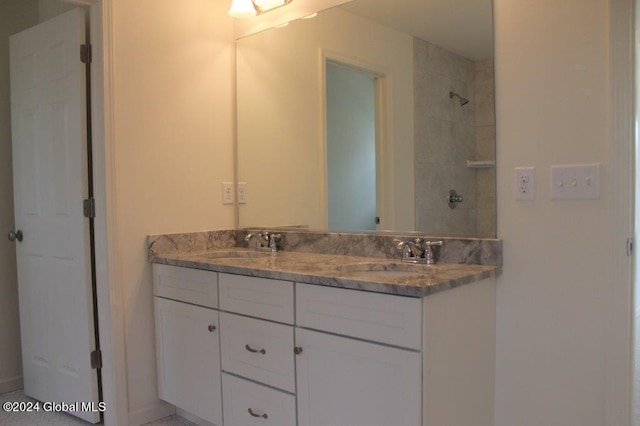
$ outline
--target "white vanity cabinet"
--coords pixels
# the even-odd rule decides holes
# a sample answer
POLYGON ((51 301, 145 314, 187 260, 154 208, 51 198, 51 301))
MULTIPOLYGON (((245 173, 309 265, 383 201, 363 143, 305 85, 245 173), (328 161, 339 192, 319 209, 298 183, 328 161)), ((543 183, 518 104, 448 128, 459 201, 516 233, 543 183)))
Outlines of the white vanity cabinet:
MULTIPOLYGON (((160 398, 217 426, 222 426, 222 406, 219 333, 220 326, 218 310, 160 297, 154 297, 158 383, 160 398)), ((172 295, 180 300, 201 301, 209 306, 217 304, 217 273, 193 270, 164 265, 154 265, 154 294, 172 295)))
POLYGON ((495 280, 488 279, 420 298, 393 295, 160 265, 154 265, 154 281, 160 398, 216 425, 233 426, 257 425, 300 426, 488 426, 493 424, 494 363, 495 359, 495 280))

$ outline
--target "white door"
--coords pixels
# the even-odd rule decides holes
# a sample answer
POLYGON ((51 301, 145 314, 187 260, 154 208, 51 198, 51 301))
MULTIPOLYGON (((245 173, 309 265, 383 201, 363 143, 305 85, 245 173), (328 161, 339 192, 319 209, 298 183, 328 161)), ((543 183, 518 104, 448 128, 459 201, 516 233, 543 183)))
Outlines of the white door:
POLYGON ((345 231, 376 230, 377 217, 376 144, 376 76, 371 72, 366 72, 344 65, 327 61, 326 66, 326 128, 327 182, 327 225, 329 231, 345 231))
MULTIPOLYGON (((91 368, 90 353, 95 347, 90 262, 89 222, 83 215, 83 200, 87 195, 87 182, 85 65, 80 61, 80 46, 85 40, 85 18, 82 10, 76 9, 11 37, 10 45, 11 96, 15 221, 24 236, 23 242, 16 242, 24 383, 26 394, 43 402, 98 402, 97 372, 91 368)), ((99 422, 99 413, 95 411, 79 411, 70 413, 92 422, 99 422)))
POLYGON ((421 425, 422 393, 421 353, 308 330, 295 328, 296 346, 303 349, 296 358, 298 426, 360 426, 421 425))

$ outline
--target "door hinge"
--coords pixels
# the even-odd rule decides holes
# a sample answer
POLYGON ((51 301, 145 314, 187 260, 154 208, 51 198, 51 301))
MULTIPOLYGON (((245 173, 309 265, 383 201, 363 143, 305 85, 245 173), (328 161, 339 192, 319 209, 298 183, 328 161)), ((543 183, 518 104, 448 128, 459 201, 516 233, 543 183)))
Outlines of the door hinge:
POLYGON ((101 369, 102 367, 102 359, 101 350, 97 349, 93 351, 92 351, 90 355, 91 361, 91 368, 94 369, 101 369))
POLYGON ((627 246, 626 248, 627 256, 631 256, 633 253, 634 243, 633 238, 628 238, 627 241, 627 246))
POLYGON ((92 61, 92 46, 89 44, 84 44, 80 46, 80 57, 82 62, 86 64, 90 64, 92 61))
POLYGON ((95 199, 93 198, 90 198, 83 200, 83 209, 84 217, 91 218, 95 218, 95 199))

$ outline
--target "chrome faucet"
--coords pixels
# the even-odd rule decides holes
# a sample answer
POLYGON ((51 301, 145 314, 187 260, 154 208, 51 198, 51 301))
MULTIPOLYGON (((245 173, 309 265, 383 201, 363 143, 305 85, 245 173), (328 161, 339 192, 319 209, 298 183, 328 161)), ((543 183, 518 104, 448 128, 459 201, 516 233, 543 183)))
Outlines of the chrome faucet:
POLYGON ((270 251, 275 252, 279 250, 280 248, 280 242, 282 238, 281 234, 278 234, 270 233, 268 238, 269 240, 268 246, 270 250, 270 251))
POLYGON ((434 246, 440 246, 440 247, 444 245, 444 242, 441 240, 437 241, 426 241, 424 244, 425 250, 424 248, 425 256, 425 263, 428 264, 435 264, 436 262, 432 248, 434 246))
POLYGON ((407 262, 412 262, 417 260, 415 259, 421 258, 423 254, 423 250, 421 246, 422 242, 421 238, 417 238, 412 241, 407 241, 395 240, 396 244, 396 250, 402 253, 402 261, 407 262))
POLYGON ((412 240, 403 241, 401 240, 394 240, 396 243, 396 249, 400 252, 402 256, 401 258, 402 262, 413 263, 436 264, 436 261, 433 253, 432 246, 442 246, 444 241, 426 241, 421 238, 416 238, 412 240))
POLYGON ((262 231, 260 232, 247 234, 244 240, 251 248, 251 240, 255 238, 255 242, 254 249, 261 251, 268 251, 275 252, 280 249, 281 234, 270 233, 267 231, 262 231))

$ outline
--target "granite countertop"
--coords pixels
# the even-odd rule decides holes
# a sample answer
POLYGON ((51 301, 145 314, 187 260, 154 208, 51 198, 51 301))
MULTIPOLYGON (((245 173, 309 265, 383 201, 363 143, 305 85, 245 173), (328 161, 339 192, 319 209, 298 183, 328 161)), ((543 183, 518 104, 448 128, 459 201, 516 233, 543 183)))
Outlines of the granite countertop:
POLYGON ((239 248, 226 248, 183 253, 149 253, 150 262, 212 271, 283 280, 413 297, 424 297, 437 292, 457 287, 495 276, 501 272, 501 266, 470 264, 441 263, 434 265, 417 265, 401 263, 399 259, 389 259, 344 255, 283 251, 272 253, 239 248))

